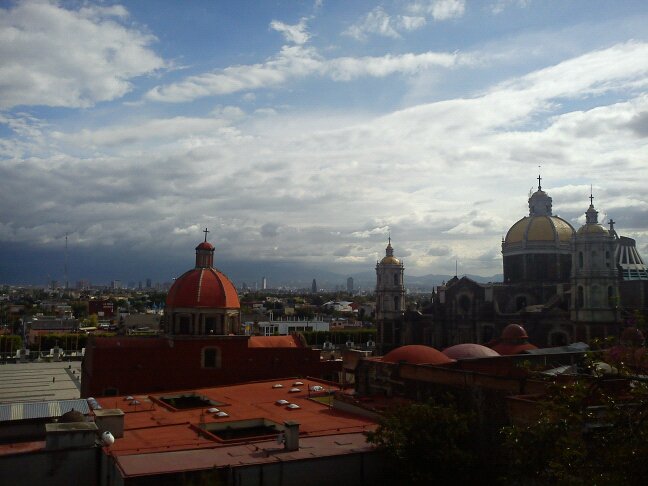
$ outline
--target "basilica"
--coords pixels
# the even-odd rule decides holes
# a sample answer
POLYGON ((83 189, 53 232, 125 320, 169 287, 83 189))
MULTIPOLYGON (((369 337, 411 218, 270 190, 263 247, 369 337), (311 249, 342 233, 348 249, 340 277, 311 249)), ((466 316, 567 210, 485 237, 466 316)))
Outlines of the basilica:
POLYGON ((529 341, 541 346, 561 346, 573 342, 619 335, 623 326, 632 324, 636 312, 645 313, 648 306, 648 270, 637 250, 634 239, 617 235, 612 219, 607 229, 600 223, 591 195, 585 223, 577 230, 567 221, 553 214, 552 199, 542 188, 539 176, 538 187, 528 200, 529 213, 513 224, 502 241, 503 283, 480 284, 468 278, 456 276, 437 288, 430 306, 423 308, 405 308, 404 265, 394 254, 390 238, 385 257, 376 264, 376 315, 379 349, 383 354, 403 344, 425 344, 440 349, 460 343, 490 343, 500 336, 503 329, 510 324, 522 324, 527 331, 529 341))

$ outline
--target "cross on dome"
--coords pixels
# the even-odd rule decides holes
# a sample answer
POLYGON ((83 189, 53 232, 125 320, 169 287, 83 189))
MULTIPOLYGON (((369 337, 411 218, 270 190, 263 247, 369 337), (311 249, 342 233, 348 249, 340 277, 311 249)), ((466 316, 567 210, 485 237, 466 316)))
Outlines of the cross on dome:
POLYGON ((205 234, 204 242, 207 242, 207 235, 209 232, 209 231, 206 226, 206 228, 203 231, 205 234))

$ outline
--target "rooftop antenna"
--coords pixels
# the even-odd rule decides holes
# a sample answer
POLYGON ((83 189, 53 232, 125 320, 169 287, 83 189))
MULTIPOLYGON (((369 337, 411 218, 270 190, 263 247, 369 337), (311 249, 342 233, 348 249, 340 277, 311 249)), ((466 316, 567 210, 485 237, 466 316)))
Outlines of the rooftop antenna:
POLYGON ((456 259, 455 261, 455 277, 459 276, 458 275, 458 263, 456 259))
POLYGON ((205 235, 204 242, 207 242, 207 235, 209 232, 209 231, 206 226, 205 230, 202 231, 206 234, 205 235))

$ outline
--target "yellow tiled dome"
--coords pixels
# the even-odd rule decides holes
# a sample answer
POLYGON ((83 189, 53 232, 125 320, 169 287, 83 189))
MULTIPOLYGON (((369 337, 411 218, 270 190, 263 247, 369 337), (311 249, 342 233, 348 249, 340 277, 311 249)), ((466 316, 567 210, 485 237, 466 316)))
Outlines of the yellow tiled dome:
POLYGON ((557 216, 530 216, 523 218, 514 224, 509 230, 505 239, 505 244, 512 244, 525 242, 549 242, 558 240, 560 242, 568 242, 574 233, 574 229, 568 222, 557 216))

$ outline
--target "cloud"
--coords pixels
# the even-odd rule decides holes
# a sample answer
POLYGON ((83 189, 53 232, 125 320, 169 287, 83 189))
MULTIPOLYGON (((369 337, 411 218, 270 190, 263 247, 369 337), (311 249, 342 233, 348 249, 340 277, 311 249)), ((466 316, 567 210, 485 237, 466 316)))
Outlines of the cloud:
POLYGON ((531 4, 531 0, 497 0, 490 6, 492 13, 497 14, 502 12, 511 6, 515 6, 519 8, 525 8, 531 4))
POLYGON ((291 25, 275 20, 270 23, 270 28, 282 34, 287 42, 293 43, 299 45, 304 44, 309 40, 310 36, 306 29, 306 24, 308 19, 303 17, 298 24, 291 25))
MULTIPOLYGON (((408 255, 406 273, 452 272, 455 264, 445 252, 460 260, 463 272, 490 275, 501 272, 499 253, 501 237, 514 222, 527 214, 527 189, 534 184, 538 163, 543 165, 543 186, 554 199, 554 211, 576 224, 586 207, 589 183, 595 185, 597 208, 615 218, 619 234, 646 235, 646 141, 639 135, 648 100, 641 88, 648 80, 648 66, 636 60, 646 58, 647 44, 633 41, 594 51, 486 86, 477 94, 428 102, 380 114, 308 107, 277 110, 271 117, 229 106, 215 108, 209 116, 165 116, 125 120, 98 129, 63 127, 17 114, 0 119, 4 128, 18 134, 6 148, 9 157, 0 164, 0 241, 43 245, 67 231, 73 243, 123 252, 156 254, 181 248, 191 265, 192 248, 202 239, 201 228, 209 227, 219 261, 241 260, 294 261, 312 265, 325 263, 333 271, 365 270, 384 255, 387 232, 391 228, 396 256, 408 255), (32 151, 30 156, 20 156, 23 149, 32 151)), ((327 60, 319 59, 318 68, 328 76, 335 72, 327 60)), ((370 69, 344 67, 356 80, 370 69)), ((412 69, 421 58, 414 59, 390 69, 412 69)))
POLYGON ((75 10, 69 10, 50 2, 25 1, 7 9, 0 9, 0 57, 3 61, 0 65, 0 108, 9 108, 19 105, 38 105, 72 107, 89 107, 101 101, 107 101, 122 97, 132 89, 131 80, 139 76, 150 74, 164 66, 164 61, 149 48, 156 39, 149 34, 125 25, 129 13, 121 6, 103 7, 90 6, 75 10))
POLYGON ((412 13, 420 15, 431 15, 435 21, 442 21, 462 17, 465 11, 465 0, 416 0, 407 6, 407 10, 412 13))
POLYGON ((359 40, 363 40, 367 38, 367 34, 376 34, 387 37, 396 38, 401 37, 397 30, 396 21, 389 16, 381 6, 375 8, 370 12, 359 22, 348 28, 343 34, 350 36, 359 40))
POLYGON ((216 72, 187 77, 183 81, 153 88, 146 94, 146 98, 152 101, 171 102, 186 102, 204 97, 226 95, 243 91, 277 87, 300 78, 314 75, 327 77, 336 81, 348 81, 364 76, 383 77, 397 73, 409 74, 434 67, 450 68, 457 65, 469 65, 474 61, 471 57, 453 53, 426 52, 418 54, 387 55, 379 57, 342 57, 325 60, 313 48, 300 46, 284 46, 279 54, 263 63, 229 67, 216 72))

